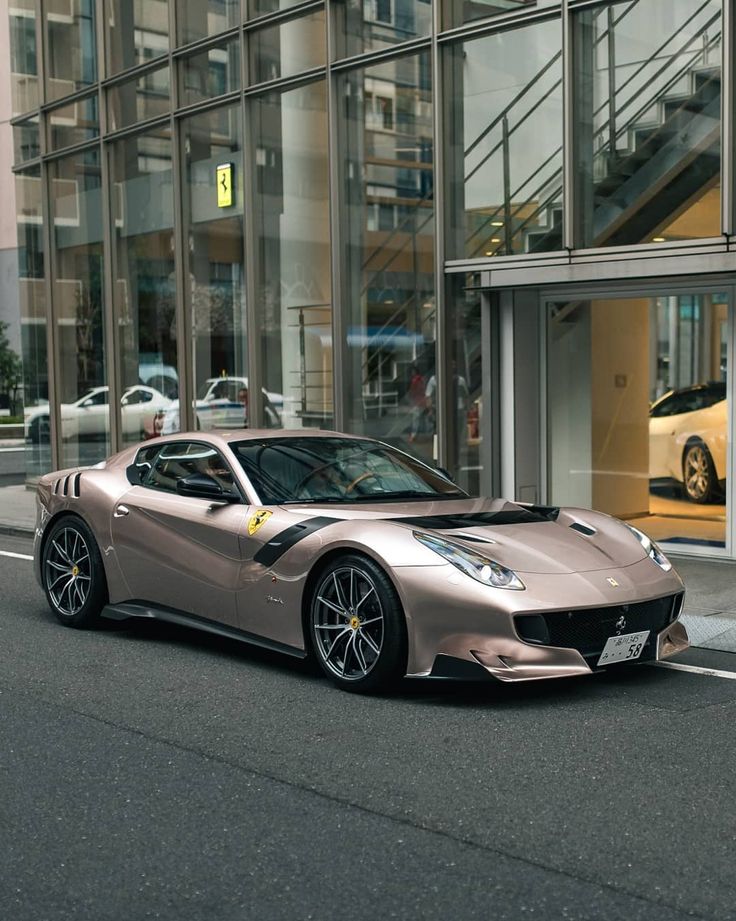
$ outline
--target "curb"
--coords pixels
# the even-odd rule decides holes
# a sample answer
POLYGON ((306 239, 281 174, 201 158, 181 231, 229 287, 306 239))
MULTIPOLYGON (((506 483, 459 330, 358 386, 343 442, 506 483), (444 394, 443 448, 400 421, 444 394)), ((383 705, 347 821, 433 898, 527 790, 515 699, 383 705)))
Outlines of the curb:
POLYGON ((29 539, 33 539, 35 532, 35 528, 28 528, 0 523, 0 535, 4 536, 24 538, 29 539))

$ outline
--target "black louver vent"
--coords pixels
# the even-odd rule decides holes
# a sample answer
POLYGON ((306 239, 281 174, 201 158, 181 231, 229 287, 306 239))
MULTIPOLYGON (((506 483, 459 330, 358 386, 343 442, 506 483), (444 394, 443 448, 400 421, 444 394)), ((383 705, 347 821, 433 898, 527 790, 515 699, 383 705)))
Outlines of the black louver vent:
POLYGON ((81 494, 81 472, 59 478, 55 483, 53 489, 54 495, 61 495, 67 497, 79 498, 81 494))

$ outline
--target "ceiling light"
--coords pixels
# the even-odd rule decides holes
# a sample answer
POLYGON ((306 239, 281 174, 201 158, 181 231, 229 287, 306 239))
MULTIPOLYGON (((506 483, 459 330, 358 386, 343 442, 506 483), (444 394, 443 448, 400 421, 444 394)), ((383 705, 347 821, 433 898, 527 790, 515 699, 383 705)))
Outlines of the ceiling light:
POLYGON ((491 225, 495 227, 502 227, 503 225, 503 221, 493 221, 492 220, 491 225))
POLYGON ((491 243, 499 243, 501 242, 500 238, 491 238, 491 243))
POLYGON ((661 243, 666 241, 665 237, 658 236, 660 237, 655 237, 653 238, 653 242, 657 243, 661 243))

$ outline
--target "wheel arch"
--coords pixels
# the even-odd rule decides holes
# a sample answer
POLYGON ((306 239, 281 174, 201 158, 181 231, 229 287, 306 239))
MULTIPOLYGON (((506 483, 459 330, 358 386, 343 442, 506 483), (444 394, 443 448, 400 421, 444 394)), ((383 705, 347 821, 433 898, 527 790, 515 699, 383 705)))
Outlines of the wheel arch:
POLYGON ((109 584, 110 573, 108 567, 108 561, 105 554, 101 550, 97 535, 93 526, 87 518, 76 509, 63 508, 53 514, 45 523, 43 531, 39 541, 37 558, 35 561, 39 581, 43 586, 42 577, 42 562, 45 548, 51 531, 56 522, 63 518, 76 518, 82 521, 90 531, 97 544, 102 560, 105 577, 108 586, 109 584))

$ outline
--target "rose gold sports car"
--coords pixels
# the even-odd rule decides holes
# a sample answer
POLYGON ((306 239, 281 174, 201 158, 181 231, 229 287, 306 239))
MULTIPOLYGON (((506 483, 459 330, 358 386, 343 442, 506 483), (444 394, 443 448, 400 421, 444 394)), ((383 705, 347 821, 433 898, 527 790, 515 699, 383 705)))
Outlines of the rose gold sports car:
POLYGON ((89 628, 101 618, 156 618, 239 639, 302 658, 312 655, 326 674, 345 690, 375 692, 402 676, 526 680, 587 674, 615 663, 662 659, 688 647, 687 633, 678 619, 684 596, 683 584, 658 546, 636 528, 590 510, 523 505, 498 499, 470 498, 440 472, 390 446, 374 440, 324 432, 243 431, 178 434, 133 447, 92 468, 76 468, 43 476, 38 487, 35 570, 55 616, 65 625, 89 628))

